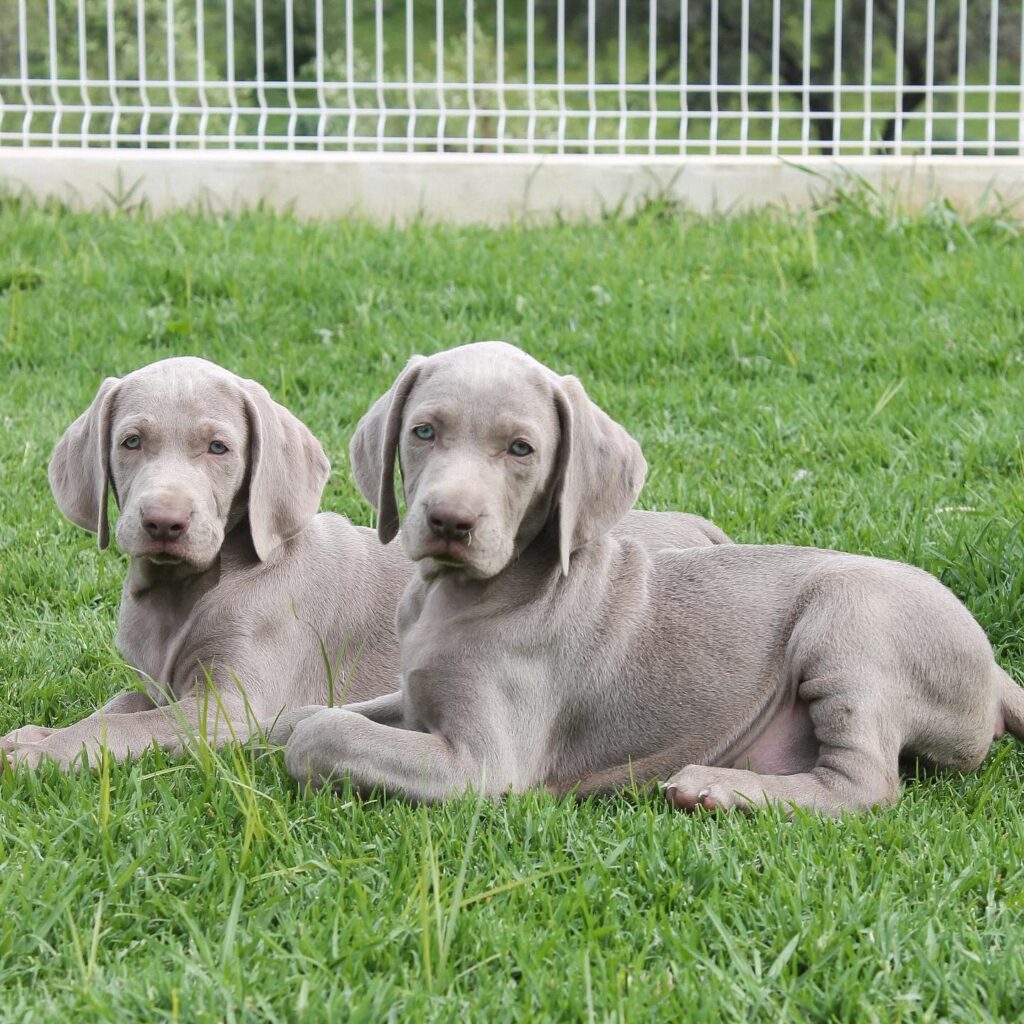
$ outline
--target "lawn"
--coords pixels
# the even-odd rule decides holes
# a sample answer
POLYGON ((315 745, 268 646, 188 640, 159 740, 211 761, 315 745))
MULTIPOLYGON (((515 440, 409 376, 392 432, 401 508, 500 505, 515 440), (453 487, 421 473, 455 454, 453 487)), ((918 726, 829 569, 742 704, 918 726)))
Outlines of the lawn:
MULTIPOLYGON (((112 641, 125 559, 62 519, 48 492, 45 467, 53 442, 90 400, 100 380, 172 354, 198 353, 261 380, 319 434, 335 466, 324 505, 365 523, 371 515, 348 476, 347 442, 356 420, 411 353, 497 336, 584 380, 593 396, 640 439, 652 468, 639 504, 710 515, 738 540, 831 546, 910 561, 936 573, 973 609, 1011 673, 1024 675, 1021 400, 1024 351, 1024 236, 994 215, 966 223, 941 206, 910 220, 853 198, 811 215, 699 220, 662 207, 595 225, 467 230, 420 226, 400 231, 344 222, 311 226, 261 212, 222 221, 201 216, 77 215, 5 201, 0 208, 0 733, 21 723, 68 724, 127 683, 112 641)), ((672 813, 657 795, 632 794, 577 806, 542 794, 416 810, 392 800, 300 794, 277 754, 260 747, 176 759, 153 751, 136 764, 66 777, 51 768, 0 776, 0 1020, 418 1020, 1017 1021, 1024 1011, 1024 748, 1004 739, 976 775, 911 779, 898 807, 837 821, 763 813, 750 818, 672 813)))

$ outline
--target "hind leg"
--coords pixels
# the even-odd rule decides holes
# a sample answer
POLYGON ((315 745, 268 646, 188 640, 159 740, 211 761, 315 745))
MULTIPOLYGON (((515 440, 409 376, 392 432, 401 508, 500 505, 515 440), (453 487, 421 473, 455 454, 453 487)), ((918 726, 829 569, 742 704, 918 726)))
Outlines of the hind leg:
POLYGON ((806 700, 819 748, 816 762, 812 770, 789 775, 764 774, 733 768, 689 764, 668 781, 665 794, 671 803, 690 811, 698 807, 751 810, 756 807, 777 804, 832 814, 867 808, 877 804, 895 802, 900 790, 898 767, 900 737, 893 710, 878 699, 881 689, 870 675, 854 680, 840 676, 821 676, 800 684, 800 700, 806 700))

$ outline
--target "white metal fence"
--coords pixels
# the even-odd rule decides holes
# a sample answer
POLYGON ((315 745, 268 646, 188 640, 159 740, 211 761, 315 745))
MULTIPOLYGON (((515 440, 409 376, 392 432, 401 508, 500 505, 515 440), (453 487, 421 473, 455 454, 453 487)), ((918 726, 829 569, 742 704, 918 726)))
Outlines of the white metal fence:
POLYGON ((437 0, 0 0, 0 145, 15 146, 470 153, 860 155, 1024 155, 1024 14, 1020 0, 562 0, 459 2, 437 0))

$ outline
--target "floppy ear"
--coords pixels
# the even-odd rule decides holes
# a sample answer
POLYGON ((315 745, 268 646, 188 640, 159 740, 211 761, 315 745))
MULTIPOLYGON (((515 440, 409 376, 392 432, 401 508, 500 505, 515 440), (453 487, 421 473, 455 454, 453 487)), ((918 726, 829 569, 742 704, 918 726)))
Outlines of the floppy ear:
POLYGON ((413 356, 390 389, 380 397, 360 420, 350 443, 350 456, 353 475, 363 496, 378 512, 378 537, 386 545, 397 535, 399 524, 398 506, 394 485, 394 471, 404 410, 407 399, 418 379, 425 357, 413 356))
POLYGON ((330 472, 330 464, 319 441, 305 425, 287 409, 273 401, 266 389, 253 380, 242 380, 243 398, 249 423, 249 522, 254 548, 259 558, 265 561, 280 544, 299 533, 317 512, 323 490, 330 472))
POLYGON ((643 485, 648 467, 637 442, 619 425, 589 399, 582 385, 575 377, 567 376, 555 384, 555 399, 561 431, 553 513, 557 516, 560 560, 563 574, 568 576, 570 555, 591 540, 609 531, 632 506, 643 485))
POLYGON ((48 476, 52 492, 62 513, 75 524, 97 535, 98 548, 105 549, 109 542, 109 528, 107 510, 111 420, 113 402, 120 379, 111 377, 104 380, 89 408, 70 425, 55 447, 49 463, 48 476))

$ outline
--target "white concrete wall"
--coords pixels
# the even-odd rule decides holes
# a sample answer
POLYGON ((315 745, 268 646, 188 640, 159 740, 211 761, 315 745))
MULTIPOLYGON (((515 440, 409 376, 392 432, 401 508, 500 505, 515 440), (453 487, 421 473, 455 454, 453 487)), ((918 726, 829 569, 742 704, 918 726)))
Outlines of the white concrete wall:
POLYGON ((1006 211, 1024 216, 1024 158, 935 157, 931 158, 806 158, 791 162, 772 157, 601 157, 471 156, 452 154, 320 154, 205 151, 145 151, 0 148, 0 190, 41 198, 58 198, 77 208, 109 208, 118 196, 129 205, 144 201, 154 213, 189 207, 219 212, 252 207, 261 202, 307 219, 354 215, 378 222, 406 222, 415 218, 461 224, 544 221, 558 215, 568 219, 590 218, 621 208, 628 212, 647 199, 664 196, 698 213, 735 211, 771 205, 796 208, 806 205, 854 175, 912 211, 939 194, 968 214, 999 200, 1006 211))

